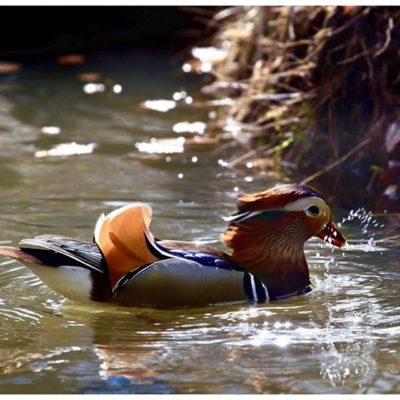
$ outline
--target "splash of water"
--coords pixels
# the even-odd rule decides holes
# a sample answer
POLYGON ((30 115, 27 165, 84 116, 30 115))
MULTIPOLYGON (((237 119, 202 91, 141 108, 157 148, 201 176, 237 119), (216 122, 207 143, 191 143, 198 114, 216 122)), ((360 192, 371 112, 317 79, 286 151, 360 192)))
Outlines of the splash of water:
POLYGON ((363 235, 367 236, 366 239, 361 239, 360 243, 352 244, 348 244, 347 248, 353 250, 361 250, 367 252, 381 251, 386 250, 382 248, 377 246, 377 241, 375 238, 376 233, 376 229, 383 228, 384 224, 380 222, 373 217, 372 211, 366 210, 365 207, 361 207, 356 210, 351 209, 347 216, 346 215, 338 225, 339 228, 343 226, 344 224, 349 222, 356 221, 359 223, 361 232, 363 235), (374 229, 375 227, 375 232, 370 228, 374 229))

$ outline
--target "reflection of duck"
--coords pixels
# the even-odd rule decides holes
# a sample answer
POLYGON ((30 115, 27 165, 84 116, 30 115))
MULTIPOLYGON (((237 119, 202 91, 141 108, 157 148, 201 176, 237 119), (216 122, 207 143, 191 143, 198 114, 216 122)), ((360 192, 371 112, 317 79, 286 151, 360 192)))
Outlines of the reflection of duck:
POLYGON ((46 285, 68 298, 79 301, 88 300, 114 302, 122 305, 135 306, 145 305, 158 307, 196 305, 220 302, 249 300, 253 302, 285 298, 310 291, 309 272, 303 249, 305 241, 315 235, 341 248, 346 241, 331 221, 330 209, 321 196, 306 185, 289 184, 277 186, 259 193, 241 195, 238 204, 238 212, 225 220, 230 223, 221 240, 233 250, 230 255, 207 245, 191 242, 158 240, 149 232, 152 210, 148 205, 137 203, 123 207, 99 218, 94 231, 94 243, 84 242, 59 236, 47 235, 22 240, 20 248, 0 247, 0 254, 15 258, 32 270, 46 285))

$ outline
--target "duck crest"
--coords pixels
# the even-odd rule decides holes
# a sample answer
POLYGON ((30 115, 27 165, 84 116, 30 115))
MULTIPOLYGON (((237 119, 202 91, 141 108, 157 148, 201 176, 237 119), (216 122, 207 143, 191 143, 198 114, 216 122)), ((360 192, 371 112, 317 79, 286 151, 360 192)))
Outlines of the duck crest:
POLYGON ((248 194, 241 193, 238 199, 238 212, 241 213, 247 211, 279 209, 286 205, 299 199, 300 198, 316 196, 321 198, 321 195, 308 186, 300 184, 284 184, 265 190, 265 191, 248 194))

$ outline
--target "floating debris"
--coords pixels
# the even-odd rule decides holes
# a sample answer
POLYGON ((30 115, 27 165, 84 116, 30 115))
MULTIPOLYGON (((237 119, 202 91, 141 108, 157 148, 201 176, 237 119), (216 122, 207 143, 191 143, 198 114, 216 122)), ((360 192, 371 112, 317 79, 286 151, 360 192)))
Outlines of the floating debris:
POLYGON ((148 100, 143 103, 142 104, 143 107, 152 110, 162 112, 167 112, 175 108, 177 104, 174 100, 168 100, 161 99, 157 100, 148 100))
POLYGON ((86 144, 86 145, 81 144, 77 144, 75 141, 71 143, 63 143, 56 146, 49 150, 44 150, 36 151, 34 155, 36 158, 51 157, 62 157, 74 155, 80 155, 89 154, 93 152, 96 146, 95 143, 86 144))
POLYGON ((48 135, 56 135, 60 133, 61 131, 60 127, 54 126, 43 126, 41 129, 41 133, 48 135))

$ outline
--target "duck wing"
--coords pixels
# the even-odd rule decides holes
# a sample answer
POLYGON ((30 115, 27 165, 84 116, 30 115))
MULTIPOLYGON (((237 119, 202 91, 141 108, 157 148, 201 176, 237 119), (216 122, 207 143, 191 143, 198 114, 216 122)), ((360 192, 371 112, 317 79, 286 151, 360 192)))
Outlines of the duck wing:
POLYGON ((78 266, 102 273, 106 273, 107 269, 106 262, 99 248, 96 243, 84 242, 66 237, 55 235, 41 235, 34 238, 26 239, 21 240, 19 250, 35 258, 45 265, 50 266, 71 265, 78 266))
POLYGON ((228 270, 243 271, 241 267, 230 260, 229 259, 227 254, 220 250, 214 248, 210 246, 193 242, 179 241, 165 240, 159 241, 155 240, 153 241, 148 241, 148 246, 156 257, 160 258, 180 258, 186 260, 193 261, 203 266, 219 268, 228 270))

